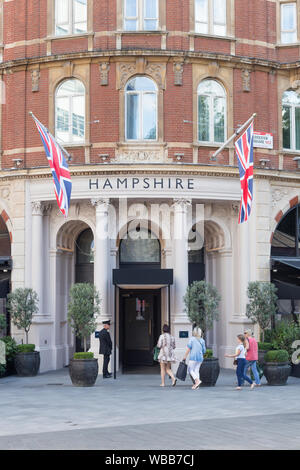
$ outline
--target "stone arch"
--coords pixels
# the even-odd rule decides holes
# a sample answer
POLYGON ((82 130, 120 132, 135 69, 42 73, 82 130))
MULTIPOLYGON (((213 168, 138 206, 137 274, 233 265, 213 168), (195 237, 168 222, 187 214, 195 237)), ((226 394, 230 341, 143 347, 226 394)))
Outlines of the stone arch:
POLYGON ((230 250, 232 246, 231 243, 231 237, 229 229, 224 221, 218 217, 212 216, 203 220, 194 219, 190 227, 188 232, 198 223, 204 223, 204 246, 206 247, 206 251, 212 250, 213 251, 226 250, 230 250))
POLYGON ((278 225, 283 218, 290 209, 299 204, 300 200, 298 195, 296 195, 284 203, 284 205, 282 204, 280 209, 279 210, 280 205, 275 211, 275 216, 271 218, 270 229, 271 234, 270 239, 270 243, 272 243, 273 236, 276 229, 278 225))
POLYGON ((11 244, 13 241, 13 225, 10 217, 6 207, 3 205, 1 201, 0 202, 0 214, 5 223, 9 234, 11 244))

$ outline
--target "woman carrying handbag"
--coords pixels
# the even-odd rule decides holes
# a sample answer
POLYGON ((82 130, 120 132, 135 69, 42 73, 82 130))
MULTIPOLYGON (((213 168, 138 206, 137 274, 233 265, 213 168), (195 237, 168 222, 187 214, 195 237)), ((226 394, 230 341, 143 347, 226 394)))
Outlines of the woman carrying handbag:
POLYGON ((193 390, 198 389, 201 383, 200 376, 199 377, 200 369, 201 365, 203 361, 204 355, 206 351, 205 341, 202 337, 202 330, 197 327, 193 328, 192 336, 187 346, 187 350, 183 359, 185 361, 189 353, 190 355, 188 369, 189 374, 190 374, 194 381, 194 385, 192 387, 193 390))
POLYGON ((175 339, 170 333, 170 328, 166 323, 163 327, 163 332, 160 336, 158 341, 157 346, 160 350, 158 357, 158 361, 160 362, 161 374, 161 387, 165 387, 165 374, 168 374, 172 380, 172 386, 175 386, 177 381, 172 372, 171 367, 171 363, 176 362, 175 351, 175 339))

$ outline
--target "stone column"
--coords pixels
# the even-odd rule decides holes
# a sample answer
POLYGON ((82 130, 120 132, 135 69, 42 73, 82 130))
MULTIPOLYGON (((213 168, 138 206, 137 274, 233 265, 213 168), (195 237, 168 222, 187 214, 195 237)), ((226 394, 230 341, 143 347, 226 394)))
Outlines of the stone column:
MULTIPOLYGON (((94 284, 99 292, 101 301, 100 306, 100 315, 97 321, 97 330, 102 329, 102 320, 112 319, 112 312, 107 311, 109 307, 108 296, 109 289, 108 288, 109 277, 108 273, 109 249, 109 240, 108 225, 109 219, 108 215, 109 207, 109 199, 100 198, 90 200, 92 204, 95 208, 96 212, 95 251, 94 258, 94 284)), ((91 345, 90 349, 99 360, 99 373, 102 374, 102 356, 99 357, 99 340, 95 338, 94 334, 91 335, 91 345)))
POLYGON ((43 278, 44 280, 43 272, 44 268, 43 263, 44 257, 43 246, 43 219, 44 207, 42 202, 39 201, 31 203, 32 211, 32 287, 37 293, 39 300, 39 313, 41 314, 43 311, 43 278))
POLYGON ((188 238, 187 215, 188 208, 191 204, 191 200, 182 198, 183 199, 174 199, 173 209, 174 213, 173 238, 173 261, 174 265, 173 308, 171 312, 172 319, 171 332, 175 336, 176 344, 176 354, 178 359, 181 359, 185 350, 187 342, 187 338, 181 339, 179 337, 179 331, 181 330, 188 331, 191 336, 191 325, 186 313, 184 311, 184 304, 183 300, 188 284, 188 238))

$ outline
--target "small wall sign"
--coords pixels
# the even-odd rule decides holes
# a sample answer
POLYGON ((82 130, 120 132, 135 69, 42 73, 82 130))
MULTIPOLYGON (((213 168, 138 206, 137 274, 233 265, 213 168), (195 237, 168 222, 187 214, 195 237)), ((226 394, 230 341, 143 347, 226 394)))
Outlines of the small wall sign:
POLYGON ((179 331, 179 338, 188 338, 189 336, 189 332, 187 331, 179 331))

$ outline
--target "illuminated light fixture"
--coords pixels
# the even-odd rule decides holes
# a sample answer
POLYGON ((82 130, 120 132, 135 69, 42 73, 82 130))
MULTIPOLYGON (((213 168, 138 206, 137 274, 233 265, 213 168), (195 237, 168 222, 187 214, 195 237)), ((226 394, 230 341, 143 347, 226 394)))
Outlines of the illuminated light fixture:
POLYGON ((260 162, 260 166, 263 168, 268 168, 268 163, 271 161, 268 159, 260 159, 259 162, 260 162))
POLYGON ((174 155, 176 158, 179 163, 183 158, 184 157, 184 153, 175 153, 174 155))
POLYGON ((17 159, 13 159, 14 164, 15 162, 15 167, 19 167, 23 161, 23 159, 19 158, 15 158, 17 159))
POLYGON ((297 166, 299 170, 300 168, 300 156, 296 156, 298 157, 294 157, 293 160, 294 161, 298 162, 297 163, 297 166))
POLYGON ((107 163, 108 157, 109 159, 109 154, 99 154, 99 157, 102 159, 103 163, 107 163))

